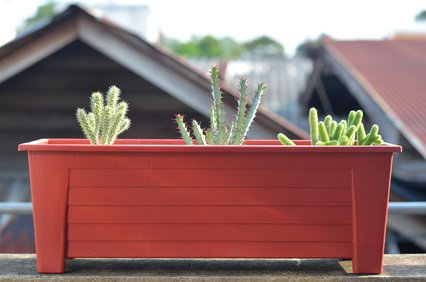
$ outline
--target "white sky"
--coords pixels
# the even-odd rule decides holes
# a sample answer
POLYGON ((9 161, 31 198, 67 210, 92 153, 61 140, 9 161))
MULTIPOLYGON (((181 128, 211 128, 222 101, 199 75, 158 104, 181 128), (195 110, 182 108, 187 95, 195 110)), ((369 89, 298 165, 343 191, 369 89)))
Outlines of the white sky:
MULTIPOLYGON (((308 38, 314 39, 323 32, 337 39, 382 39, 390 36, 396 31, 422 30, 426 33, 426 23, 414 24, 414 18, 417 13, 426 8, 426 0, 296 0, 292 1, 268 0, 216 0, 212 1, 196 0, 144 0, 140 1, 122 0, 109 1, 87 0, 83 3, 97 3, 148 4, 151 8, 152 17, 158 27, 165 35, 183 40, 189 39, 192 34, 200 35, 211 34, 217 36, 230 36, 240 41, 250 39, 263 34, 271 36, 283 44, 288 53, 292 53, 299 43, 308 38)), ((45 0, 0 0, 0 44, 11 38, 13 34, 13 28, 36 11, 37 6, 45 2, 45 0)), ((60 3, 68 3, 72 1, 59 0, 60 3)))

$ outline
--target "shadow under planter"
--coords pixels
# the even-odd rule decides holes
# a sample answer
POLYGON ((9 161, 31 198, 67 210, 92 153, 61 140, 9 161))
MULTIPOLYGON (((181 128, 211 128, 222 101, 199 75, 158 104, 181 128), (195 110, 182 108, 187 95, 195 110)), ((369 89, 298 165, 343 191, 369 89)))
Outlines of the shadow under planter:
POLYGON ((297 146, 281 146, 278 141, 262 140, 246 141, 244 146, 185 146, 182 140, 118 140, 115 145, 90 145, 86 139, 43 139, 19 145, 19 150, 28 151, 34 215, 37 263, 39 273, 63 273, 65 258, 329 258, 352 259, 354 273, 380 273, 382 269, 387 210, 392 162, 392 153, 401 151, 401 147, 389 144, 378 146, 309 146, 309 141, 299 141, 297 146))

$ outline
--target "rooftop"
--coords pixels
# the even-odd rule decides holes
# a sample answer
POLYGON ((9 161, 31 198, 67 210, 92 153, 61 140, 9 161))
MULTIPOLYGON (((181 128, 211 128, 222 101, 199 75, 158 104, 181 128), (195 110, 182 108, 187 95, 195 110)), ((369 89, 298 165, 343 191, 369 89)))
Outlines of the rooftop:
POLYGON ((366 40, 348 41, 337 41, 327 39, 322 42, 327 52, 333 55, 351 74, 362 86, 382 109, 399 131, 403 133, 421 155, 426 158, 426 117, 426 98, 425 94, 426 82, 424 75, 426 71, 426 40, 388 40, 370 41, 366 40))

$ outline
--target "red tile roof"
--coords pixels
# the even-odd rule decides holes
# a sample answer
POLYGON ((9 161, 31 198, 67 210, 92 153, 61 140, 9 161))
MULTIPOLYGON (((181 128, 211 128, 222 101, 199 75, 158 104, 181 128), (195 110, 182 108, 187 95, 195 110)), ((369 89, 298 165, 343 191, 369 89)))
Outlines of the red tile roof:
POLYGON ((322 42, 325 49, 337 59, 365 89, 376 103, 383 109, 394 124, 419 152, 426 158, 426 40, 393 40, 371 41, 336 41, 327 39, 322 42))

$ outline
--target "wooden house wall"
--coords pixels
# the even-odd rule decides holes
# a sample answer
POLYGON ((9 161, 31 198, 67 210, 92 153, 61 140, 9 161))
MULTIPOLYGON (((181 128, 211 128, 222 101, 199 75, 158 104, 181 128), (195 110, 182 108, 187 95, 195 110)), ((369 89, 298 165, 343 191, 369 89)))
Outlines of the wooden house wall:
POLYGON ((75 119, 75 108, 80 107, 88 108, 90 93, 94 91, 106 91, 110 85, 115 85, 122 90, 122 98, 128 102, 130 110, 129 117, 132 121, 131 129, 123 134, 122 138, 179 138, 173 119, 176 113, 184 113, 188 119, 195 118, 201 120, 204 125, 208 124, 206 118, 160 89, 151 84, 80 41, 76 41, 0 85, 0 168, 26 168, 26 154, 16 152, 19 143, 41 138, 81 138, 82 134, 75 119))

